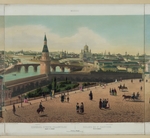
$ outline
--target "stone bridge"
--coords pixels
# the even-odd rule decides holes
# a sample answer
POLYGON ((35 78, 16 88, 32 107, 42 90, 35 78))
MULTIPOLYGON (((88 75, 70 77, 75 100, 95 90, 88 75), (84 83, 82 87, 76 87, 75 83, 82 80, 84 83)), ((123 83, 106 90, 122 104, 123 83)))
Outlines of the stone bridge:
MULTIPOLYGON (((51 63, 50 68, 52 72, 56 72, 56 67, 60 67, 62 73, 63 71, 64 73, 65 68, 69 69, 71 71, 69 72, 76 71, 83 70, 81 69, 85 66, 73 65, 59 64, 52 64, 51 63)), ((18 64, 13 67, 15 68, 17 72, 21 72, 20 71, 23 66, 25 68, 25 72, 29 72, 28 71, 29 66, 32 66, 35 72, 37 72, 37 67, 41 65, 39 64, 30 63, 28 64, 18 64)))
POLYGON ((16 96, 34 89, 36 89, 39 87, 41 87, 49 84, 55 76, 57 81, 64 81, 66 78, 67 76, 67 79, 76 82, 74 81, 81 82, 114 82, 116 78, 118 81, 120 78, 123 79, 140 79, 142 78, 142 74, 134 73, 115 73, 107 72, 103 72, 101 73, 96 73, 90 74, 92 73, 73 74, 51 74, 48 76, 44 74, 31 77, 29 77, 12 81, 5 82, 6 87, 10 90, 9 97, 16 96))

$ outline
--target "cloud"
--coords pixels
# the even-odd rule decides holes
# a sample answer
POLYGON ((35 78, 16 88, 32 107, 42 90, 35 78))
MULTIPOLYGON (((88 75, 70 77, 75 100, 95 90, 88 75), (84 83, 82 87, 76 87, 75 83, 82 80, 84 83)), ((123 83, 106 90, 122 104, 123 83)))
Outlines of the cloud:
POLYGON ((74 34, 75 35, 62 37, 58 34, 56 34, 52 32, 52 29, 39 25, 27 25, 23 26, 17 26, 9 27, 5 29, 5 36, 6 50, 22 50, 20 49, 26 50, 30 50, 41 51, 43 46, 44 33, 46 33, 47 38, 48 42, 49 51, 58 51, 64 50, 72 52, 72 51, 76 52, 80 52, 83 48, 85 44, 87 44, 93 53, 94 52, 104 52, 104 50, 109 49, 110 49, 111 45, 108 43, 106 39, 97 34, 92 30, 86 27, 78 28, 77 32, 74 34))

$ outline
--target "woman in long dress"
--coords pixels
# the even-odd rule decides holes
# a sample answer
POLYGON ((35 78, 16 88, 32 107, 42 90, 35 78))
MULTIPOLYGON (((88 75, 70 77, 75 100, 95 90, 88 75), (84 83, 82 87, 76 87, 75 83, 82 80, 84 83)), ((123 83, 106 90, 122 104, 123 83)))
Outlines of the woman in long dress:
POLYGON ((13 113, 15 114, 16 111, 15 104, 13 104, 13 113))
POLYGON ((99 107, 101 110, 103 106, 102 102, 102 99, 100 99, 99 103, 99 107))
POLYGON ((83 102, 81 102, 80 111, 80 113, 84 113, 84 106, 83 102))
POLYGON ((76 104, 76 110, 78 114, 79 112, 79 103, 76 104))

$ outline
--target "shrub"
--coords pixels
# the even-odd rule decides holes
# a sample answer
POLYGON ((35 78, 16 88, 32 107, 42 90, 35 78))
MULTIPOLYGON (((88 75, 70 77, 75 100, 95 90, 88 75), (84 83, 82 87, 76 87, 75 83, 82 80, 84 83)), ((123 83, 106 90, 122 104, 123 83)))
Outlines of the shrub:
POLYGON ((67 84, 71 84, 71 81, 69 80, 68 79, 67 84))
POLYGON ((86 86, 88 85, 84 82, 83 84, 82 82, 82 86, 86 86))
POLYGON ((52 89, 52 84, 51 83, 46 87, 50 90, 52 89))
POLYGON ((72 87, 73 88, 75 88, 79 86, 78 82, 77 84, 73 84, 72 87))
POLYGON ((60 87, 59 88, 67 86, 66 85, 62 83, 56 86, 60 87))
POLYGON ((60 92, 60 88, 59 88, 55 90, 57 91, 55 92, 60 92))
POLYGON ((61 91, 65 91, 66 89, 66 87, 64 87, 59 90, 61 91))
POLYGON ((60 84, 66 84, 66 81, 62 81, 60 82, 58 83, 60 84))
POLYGON ((70 90, 71 88, 71 86, 67 86, 66 89, 66 90, 70 90))

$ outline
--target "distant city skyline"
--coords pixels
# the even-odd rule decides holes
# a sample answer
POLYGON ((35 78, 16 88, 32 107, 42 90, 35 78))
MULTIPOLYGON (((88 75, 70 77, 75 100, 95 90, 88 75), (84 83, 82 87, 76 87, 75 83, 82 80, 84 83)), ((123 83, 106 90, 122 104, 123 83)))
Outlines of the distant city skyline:
MULTIPOLYGON (((150 43, 149 36, 150 24, 149 26, 150 18, 147 14, 145 17, 145 31, 144 28, 144 15, 110 15, 112 16, 106 15, 108 16, 5 16, 5 50, 10 51, 14 50, 15 51, 21 50, 42 51, 44 36, 46 34, 48 42, 48 47, 50 52, 57 51, 66 51, 71 52, 80 53, 81 49, 87 44, 93 53, 101 53, 105 51, 116 54, 118 53, 123 54, 126 52, 134 55, 138 53, 144 54, 144 31, 145 33, 145 40, 146 40, 145 44, 146 54, 150 54, 150 49, 149 47, 150 43)), ((0 34, 0 41, 2 37, 0 34)), ((0 44, 2 45, 2 41, 0 44)))

